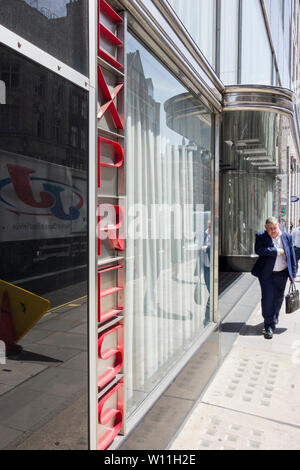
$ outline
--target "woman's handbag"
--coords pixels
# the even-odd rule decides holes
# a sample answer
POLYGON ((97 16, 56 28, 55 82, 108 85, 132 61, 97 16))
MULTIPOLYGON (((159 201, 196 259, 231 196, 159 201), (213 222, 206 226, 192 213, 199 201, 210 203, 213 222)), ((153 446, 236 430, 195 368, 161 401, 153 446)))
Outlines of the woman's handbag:
POLYGON ((285 296, 286 306, 286 312, 287 314, 292 313, 299 309, 300 305, 299 304, 299 291, 297 290, 294 282, 291 282, 288 294, 285 296))

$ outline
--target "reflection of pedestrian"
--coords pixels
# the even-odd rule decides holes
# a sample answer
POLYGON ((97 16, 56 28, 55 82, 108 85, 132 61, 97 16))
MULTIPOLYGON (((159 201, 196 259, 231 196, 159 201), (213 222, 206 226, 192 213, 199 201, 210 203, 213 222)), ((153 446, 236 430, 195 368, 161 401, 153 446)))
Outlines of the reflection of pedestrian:
POLYGON ((298 269, 298 262, 300 258, 300 219, 297 227, 292 231, 292 235, 295 253, 297 267, 298 269))
POLYGON ((265 331, 264 335, 266 339, 271 339, 274 331, 278 322, 279 313, 284 299, 284 293, 288 276, 292 282, 296 276, 296 261, 292 238, 290 234, 281 231, 278 221, 275 217, 269 217, 266 222, 265 230, 256 234, 255 252, 260 255, 252 271, 253 275, 259 278, 262 295, 261 303, 264 320, 265 331))
POLYGON ((209 292, 210 292, 210 235, 210 222, 209 220, 207 229, 205 232, 204 240, 204 244, 201 249, 204 254, 204 277, 206 286, 209 292))
POLYGON ((206 305, 204 325, 206 325, 210 320, 210 252, 211 242, 210 225, 211 225, 209 220, 208 223, 207 229, 205 232, 204 239, 204 243, 201 249, 202 252, 204 256, 203 257, 204 278, 206 286, 208 290, 209 297, 206 305))

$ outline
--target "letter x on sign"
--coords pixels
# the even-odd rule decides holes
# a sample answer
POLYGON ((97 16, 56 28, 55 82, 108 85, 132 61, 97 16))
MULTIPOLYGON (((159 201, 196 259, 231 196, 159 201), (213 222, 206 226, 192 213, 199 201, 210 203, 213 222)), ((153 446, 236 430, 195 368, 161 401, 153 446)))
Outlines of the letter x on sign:
POLYGON ((0 81, 0 104, 6 104, 6 88, 5 84, 1 79, 0 81))
POLYGON ((102 91, 104 99, 105 99, 106 103, 102 105, 99 113, 98 114, 98 121, 102 118, 106 111, 109 110, 113 119, 115 125, 117 129, 124 129, 124 125, 117 109, 114 103, 114 100, 122 89, 125 83, 118 84, 113 90, 113 92, 110 91, 103 75, 102 71, 100 67, 98 67, 98 83, 102 91))

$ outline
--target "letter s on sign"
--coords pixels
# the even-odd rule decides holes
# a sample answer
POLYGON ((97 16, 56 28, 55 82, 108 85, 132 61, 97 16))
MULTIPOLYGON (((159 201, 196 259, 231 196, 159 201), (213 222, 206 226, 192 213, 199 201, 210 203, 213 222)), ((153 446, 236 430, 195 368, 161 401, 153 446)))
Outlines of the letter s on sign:
POLYGON ((119 383, 111 389, 98 403, 98 421, 101 426, 106 426, 109 422, 115 420, 111 428, 103 433, 98 440, 98 450, 105 450, 111 443, 119 433, 122 427, 123 419, 123 401, 120 393, 123 388, 123 383, 119 383), (104 406, 106 402, 115 394, 117 394, 117 409, 109 408, 104 410, 104 406))

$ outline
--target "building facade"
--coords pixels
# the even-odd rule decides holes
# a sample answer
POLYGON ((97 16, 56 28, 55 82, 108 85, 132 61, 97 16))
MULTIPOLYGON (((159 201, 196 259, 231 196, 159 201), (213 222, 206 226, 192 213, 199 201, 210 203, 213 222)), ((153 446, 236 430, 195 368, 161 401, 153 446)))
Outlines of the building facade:
MULTIPOLYGON (((1 279, 5 282, 0 293, 4 313, 4 293, 16 286, 51 301, 51 310, 19 341, 23 349, 18 355, 9 354, 0 369, 0 448, 50 448, 97 449, 118 448, 181 372, 191 365, 196 354, 201 352, 197 381, 199 394, 221 362, 219 293, 222 279, 230 279, 230 273, 249 272, 255 260, 254 244, 255 233, 263 228, 267 216, 276 215, 285 231, 300 218, 299 158, 300 144, 299 93, 299 0, 144 0, 0 0, 0 143, 1 279)), ((168 416, 173 402, 166 395, 160 409, 168 416)), ((8 333, 2 319, 0 337, 7 344, 8 333)), ((175 398, 185 398, 184 383, 175 398)), ((158 444, 165 448, 171 433, 158 444)))

